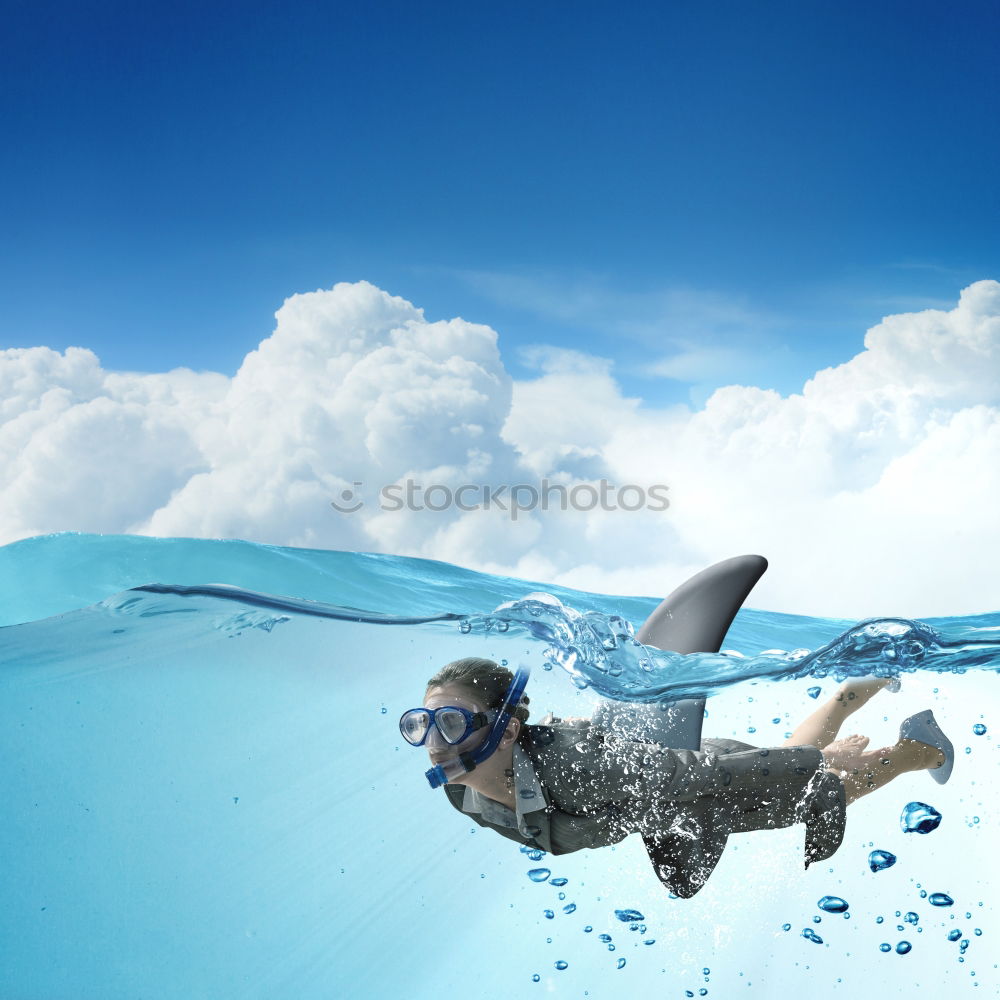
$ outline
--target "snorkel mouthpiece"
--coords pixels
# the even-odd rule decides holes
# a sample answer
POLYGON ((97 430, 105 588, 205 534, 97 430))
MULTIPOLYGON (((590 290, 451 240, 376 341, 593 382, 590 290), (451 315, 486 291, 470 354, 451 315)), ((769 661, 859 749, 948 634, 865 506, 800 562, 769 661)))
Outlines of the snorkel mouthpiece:
POLYGON ((474 770, 476 765, 470 753, 464 753, 458 757, 446 761, 425 772, 431 788, 436 788, 474 770))
POLYGON ((437 765, 426 772, 426 776, 431 788, 436 788, 474 770, 477 765, 482 763, 494 753, 523 694, 530 674, 530 667, 521 664, 515 673, 498 714, 492 726, 488 739, 474 751, 462 753, 456 757, 437 765))

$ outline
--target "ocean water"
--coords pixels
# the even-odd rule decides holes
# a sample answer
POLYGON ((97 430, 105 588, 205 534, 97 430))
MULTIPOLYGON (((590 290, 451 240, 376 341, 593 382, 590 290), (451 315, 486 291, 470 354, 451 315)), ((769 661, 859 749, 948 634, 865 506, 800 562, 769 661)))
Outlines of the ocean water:
POLYGON ((243 542, 58 534, 0 547, 0 998, 287 998, 500 996, 831 997, 997 996, 1000 986, 996 890, 1000 613, 962 618, 845 622, 746 608, 727 635, 725 655, 672 656, 635 647, 629 635, 680 580, 665 581, 661 594, 621 598, 476 573, 444 563, 373 554, 290 549, 243 542), (776 745, 848 674, 899 674, 901 691, 880 693, 844 728, 892 744, 902 718, 930 706, 957 748, 954 777, 942 787, 925 773, 909 774, 850 807, 845 841, 833 858, 802 870, 803 827, 735 836, 706 887, 692 900, 671 899, 655 877, 638 836, 611 848, 536 859, 457 813, 425 781, 426 758, 398 735, 398 715, 421 701, 425 679, 446 661, 470 654, 530 664, 531 715, 589 716, 601 698, 708 693, 704 733, 776 745), (927 830, 906 833, 900 823, 908 810, 927 830), (541 882, 527 874, 541 866, 552 874, 541 882))

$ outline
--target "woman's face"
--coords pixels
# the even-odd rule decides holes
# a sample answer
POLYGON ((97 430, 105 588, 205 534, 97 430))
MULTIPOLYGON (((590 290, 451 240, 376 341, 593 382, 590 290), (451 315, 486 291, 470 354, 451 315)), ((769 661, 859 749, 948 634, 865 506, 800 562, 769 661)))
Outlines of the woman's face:
MULTIPOLYGON (((432 727, 426 738, 425 745, 432 763, 436 765, 443 760, 456 757, 458 754, 476 749, 488 738, 490 727, 486 725, 470 734, 461 744, 448 744, 441 736, 436 727, 432 727)), ((453 706, 466 709, 471 712, 485 712, 484 704, 474 698, 467 688, 457 685, 450 684, 428 689, 423 706, 429 710, 445 706, 453 706)))

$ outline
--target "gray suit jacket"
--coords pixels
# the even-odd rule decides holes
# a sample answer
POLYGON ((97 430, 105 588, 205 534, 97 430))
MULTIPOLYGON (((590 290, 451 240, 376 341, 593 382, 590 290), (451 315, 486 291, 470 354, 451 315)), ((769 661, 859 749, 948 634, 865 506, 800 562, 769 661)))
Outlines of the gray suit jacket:
MULTIPOLYGON (((720 858, 730 833, 786 827, 800 821, 806 824, 805 865, 830 857, 842 843, 846 814, 846 798, 841 780, 823 769, 823 756, 816 747, 755 748, 732 740, 704 740, 700 751, 674 749, 616 738, 587 721, 563 722, 556 719, 549 725, 527 725, 522 732, 521 744, 532 762, 543 790, 544 805, 525 816, 532 837, 526 838, 516 830, 489 823, 476 814, 465 814, 482 826, 488 826, 504 836, 555 855, 617 843, 632 832, 641 833, 660 880, 677 896, 692 897, 704 884, 720 858)), ((461 811, 465 788, 461 785, 444 785, 446 794, 453 807, 461 811)))

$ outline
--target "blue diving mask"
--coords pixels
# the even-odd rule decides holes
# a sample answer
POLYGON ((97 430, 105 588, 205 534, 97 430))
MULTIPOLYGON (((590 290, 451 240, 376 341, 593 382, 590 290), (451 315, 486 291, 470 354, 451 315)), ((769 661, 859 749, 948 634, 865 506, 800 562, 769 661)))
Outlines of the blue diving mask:
POLYGON ((443 706, 436 709, 416 708, 405 712, 399 722, 401 734, 412 746, 423 746, 434 727, 448 745, 459 745, 475 732, 489 724, 489 716, 495 716, 487 740, 475 750, 464 752, 431 768, 426 775, 431 788, 436 788, 470 772, 494 753, 524 692, 530 672, 530 667, 522 665, 516 671, 499 710, 474 713, 466 709, 454 706, 443 706))

